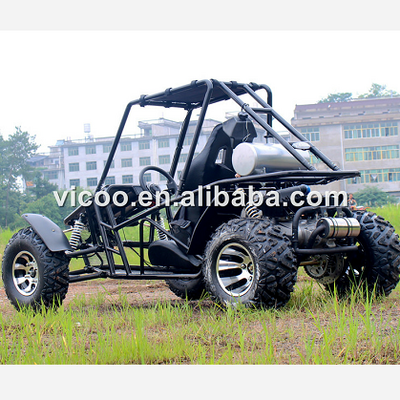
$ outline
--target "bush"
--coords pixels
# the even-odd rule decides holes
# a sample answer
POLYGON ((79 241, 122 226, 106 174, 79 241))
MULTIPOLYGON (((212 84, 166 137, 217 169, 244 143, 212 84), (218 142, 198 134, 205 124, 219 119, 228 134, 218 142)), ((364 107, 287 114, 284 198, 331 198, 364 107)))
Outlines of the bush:
POLYGON ((397 198, 387 193, 375 186, 369 186, 358 191, 353 194, 358 206, 382 207, 383 206, 390 203, 394 204, 398 202, 397 198))

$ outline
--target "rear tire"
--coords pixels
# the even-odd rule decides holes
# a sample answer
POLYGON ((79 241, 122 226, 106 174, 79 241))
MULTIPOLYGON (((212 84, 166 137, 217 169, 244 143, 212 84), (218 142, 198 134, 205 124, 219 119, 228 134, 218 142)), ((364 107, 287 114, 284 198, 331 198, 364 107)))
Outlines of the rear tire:
POLYGON ((348 254, 345 260, 345 272, 333 283, 324 286, 333 293, 335 287, 339 296, 345 296, 350 294, 363 286, 363 292, 366 293, 388 296, 395 287, 399 281, 400 261, 400 245, 398 236, 395 232, 393 227, 390 223, 374 213, 363 211, 358 211, 353 215, 359 222, 361 226, 361 231, 356 240, 359 250, 348 254))
POLYGON ((67 293, 69 284, 69 260, 64 253, 54 253, 50 251, 39 236, 30 227, 18 231, 10 240, 5 249, 2 264, 2 278, 7 296, 13 305, 19 310, 30 308, 36 311, 43 306, 46 308, 60 306, 67 293))
POLYGON ((248 306, 265 306, 269 308, 276 308, 284 306, 288 301, 297 279, 297 273, 296 258, 289 238, 282 232, 280 227, 271 224, 270 220, 262 219, 236 219, 221 225, 206 246, 203 270, 207 290, 215 301, 226 305, 239 303, 248 306))
POLYGON ((198 300, 206 294, 206 290, 203 275, 198 278, 190 279, 170 279, 165 281, 171 291, 180 298, 190 300, 198 300))

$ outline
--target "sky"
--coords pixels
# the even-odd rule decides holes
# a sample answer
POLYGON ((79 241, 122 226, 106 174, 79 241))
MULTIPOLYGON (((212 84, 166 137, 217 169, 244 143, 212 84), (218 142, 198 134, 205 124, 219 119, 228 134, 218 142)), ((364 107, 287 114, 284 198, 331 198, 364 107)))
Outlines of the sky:
MULTIPOLYGON (((352 92, 354 96, 367 92, 373 82, 386 86, 400 93, 399 59, 397 45, 400 41, 400 31, 348 31, 298 30, 292 31, 274 30, 256 31, 211 30, 113 31, 41 30, 19 31, 0 31, 0 133, 5 137, 14 132, 17 126, 35 136, 41 151, 48 151, 47 145, 54 145, 58 139, 84 139, 84 123, 90 123, 92 136, 110 136, 115 135, 126 104, 144 94, 154 94, 169 88, 187 84, 194 80, 213 78, 224 81, 255 82, 268 84, 273 91, 274 107, 279 114, 290 121, 296 104, 308 104, 316 102, 330 93, 352 92)), ((162 114, 162 109, 142 110, 138 107, 127 130, 127 134, 138 133, 135 119, 150 119, 162 116, 179 120, 183 114, 162 114)), ((224 108, 211 113, 207 116, 221 119, 230 106, 224 103, 224 108)))

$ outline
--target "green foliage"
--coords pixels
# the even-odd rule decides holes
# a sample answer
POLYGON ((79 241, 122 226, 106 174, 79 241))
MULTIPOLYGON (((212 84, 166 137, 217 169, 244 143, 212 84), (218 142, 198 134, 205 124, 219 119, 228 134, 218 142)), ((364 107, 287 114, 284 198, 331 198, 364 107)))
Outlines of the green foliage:
MULTIPOLYGON (((34 201, 29 203, 25 203, 25 204, 21 209, 20 215, 24 213, 32 213, 45 215, 47 217, 63 229, 65 229, 64 220, 76 207, 71 206, 71 200, 69 194, 63 207, 58 205, 53 191, 34 201)), ((75 192, 77 198, 79 194, 83 189, 78 187, 75 192)), ((60 198, 62 197, 62 191, 57 191, 60 198)), ((22 218, 17 219, 17 224, 21 223, 22 218)), ((55 185, 49 184, 53 187, 55 185)), ((15 228, 21 227, 19 225, 15 228)))
POLYGON ((358 98, 369 98, 390 97, 399 97, 400 95, 400 94, 392 90, 388 90, 386 89, 386 85, 381 85, 374 83, 371 86, 371 87, 367 93, 359 95, 358 98))
POLYGON ((40 214, 44 215, 50 219, 59 226, 63 226, 63 217, 60 211, 61 207, 58 207, 53 194, 50 193, 45 196, 31 203, 27 204, 25 208, 22 211, 22 213, 31 213, 40 214))
POLYGON ((38 168, 32 172, 30 180, 31 180, 34 186, 26 189, 27 193, 35 200, 37 200, 53 192, 58 190, 57 185, 51 183, 46 179, 42 178, 42 174, 38 168))
POLYGON ((321 99, 318 103, 326 103, 335 102, 333 103, 340 102, 346 102, 352 100, 352 93, 348 92, 345 92, 341 93, 336 93, 330 94, 325 98, 321 99))
POLYGON ((15 133, 9 136, 8 140, 4 140, 1 136, 0 145, 0 151, 1 155, 0 162, 0 185, 12 188, 16 188, 16 181, 19 176, 25 176, 32 169, 26 161, 34 155, 39 146, 35 142, 34 136, 30 136, 28 132, 23 132, 20 127, 16 127, 15 133))
POLYGON ((8 194, 5 187, 0 187, 0 228, 11 227, 9 228, 14 229, 17 227, 13 224, 19 216, 22 210, 26 204, 26 197, 22 192, 10 190, 8 194), (6 205, 7 195, 8 197, 8 208, 6 205), (8 222, 6 226, 6 221, 8 222))
POLYGON ((358 206, 362 206, 379 207, 383 206, 389 203, 397 203, 398 200, 393 196, 383 191, 375 186, 369 186, 360 190, 353 194, 358 206))
POLYGON ((57 186, 42 178, 40 170, 35 170, 29 165, 28 161, 35 153, 39 146, 35 142, 35 137, 17 127, 16 131, 5 140, 1 135, 0 138, 0 227, 6 228, 17 229, 21 228, 26 225, 24 220, 19 216, 25 212, 32 212, 44 214, 50 218, 54 218, 55 222, 63 227, 63 216, 65 216, 71 211, 71 207, 66 211, 65 207, 59 210, 52 191, 57 190, 57 186), (34 187, 27 189, 25 193, 21 192, 18 186, 18 178, 21 177, 34 183, 34 187))
POLYGON ((28 132, 23 132, 20 127, 16 127, 16 131, 5 140, 0 135, 0 222, 0 226, 7 227, 14 219, 14 214, 19 211, 21 201, 16 194, 22 195, 18 191, 17 179, 21 176, 23 177, 28 176, 32 169, 26 161, 33 156, 39 146, 35 142, 33 136, 30 136, 28 132))
POLYGON ((382 207, 377 208, 373 208, 369 210, 381 216, 388 221, 393 225, 397 233, 400 233, 400 204, 389 204, 382 207))
MULTIPOLYGON (((374 83, 372 83, 371 87, 367 93, 362 94, 358 96, 359 99, 370 98, 393 97, 399 97, 400 94, 395 91, 386 89, 386 85, 381 85, 374 83)), ((347 102, 353 100, 353 95, 349 92, 340 92, 338 93, 332 93, 318 101, 318 103, 328 103, 347 102)))

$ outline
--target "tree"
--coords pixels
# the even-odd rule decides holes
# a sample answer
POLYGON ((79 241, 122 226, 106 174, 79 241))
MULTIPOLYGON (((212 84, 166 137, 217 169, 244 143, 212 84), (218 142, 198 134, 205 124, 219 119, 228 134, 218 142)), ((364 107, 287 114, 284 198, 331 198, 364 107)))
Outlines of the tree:
POLYGON ((62 213, 63 209, 57 205, 55 198, 53 194, 54 193, 50 193, 45 196, 37 200, 26 205, 24 209, 22 210, 22 214, 27 213, 31 213, 44 215, 50 219, 55 223, 61 227, 66 227, 63 223, 63 217, 62 213))
POLYGON ((27 174, 26 178, 33 183, 32 187, 26 189, 26 191, 31 198, 32 196, 35 201, 47 195, 48 194, 58 190, 57 185, 50 182, 45 178, 42 177, 42 173, 40 169, 34 169, 31 173, 27 174))
MULTIPOLYGON (((9 226, 13 229, 18 229, 25 226, 25 221, 18 216, 25 213, 43 214, 63 229, 65 228, 64 222, 63 222, 66 217, 75 210, 77 206, 71 206, 71 198, 69 194, 66 201, 63 206, 58 206, 54 193, 52 192, 32 202, 22 204, 17 212, 15 212, 16 217, 14 223, 9 226)), ((75 191, 76 198, 78 198, 79 194, 85 189, 78 187, 75 191)), ((63 194, 63 190, 57 190, 60 199, 63 194)))
POLYGON ((325 98, 321 99, 318 103, 322 103, 333 102, 335 103, 340 102, 346 102, 352 100, 352 93, 348 92, 344 92, 340 93, 336 93, 330 94, 325 98))
POLYGON ((386 85, 381 85, 374 83, 371 86, 371 87, 367 93, 359 95, 358 98, 362 99, 363 98, 370 98, 389 97, 399 97, 400 95, 400 94, 395 91, 386 89, 386 85))
MULTIPOLYGON (((359 99, 368 98, 391 97, 399 97, 400 94, 395 91, 386 89, 386 85, 381 85, 374 83, 371 86, 371 87, 367 93, 362 94, 358 96, 359 99)), ((318 103, 325 103, 330 102, 334 103, 343 102, 347 102, 353 100, 352 93, 348 92, 340 92, 338 93, 331 93, 326 97, 318 101, 318 103)))
POLYGON ((34 136, 30 136, 28 132, 23 132, 20 127, 16 127, 16 131, 5 140, 0 135, 0 152, 1 156, 0 161, 0 191, 5 192, 4 207, 4 221, 0 221, 0 224, 4 224, 7 228, 9 220, 9 214, 10 194, 12 190, 18 190, 17 183, 18 177, 27 175, 26 174, 32 169, 26 161, 33 156, 39 146, 34 141, 34 136))
POLYGON ((383 191, 375 186, 369 186, 357 191, 353 194, 358 206, 365 206, 380 207, 389 203, 397 203, 397 198, 383 191))

